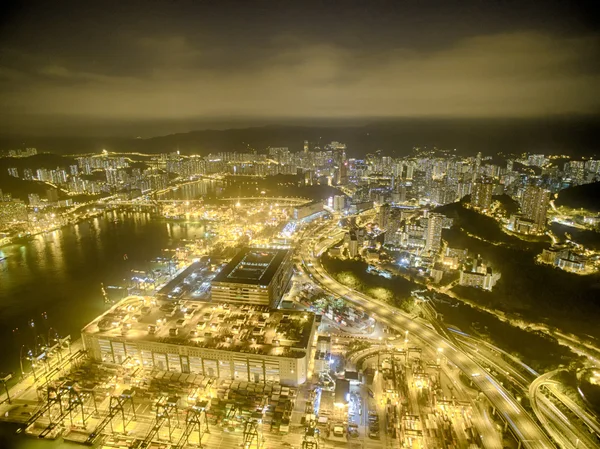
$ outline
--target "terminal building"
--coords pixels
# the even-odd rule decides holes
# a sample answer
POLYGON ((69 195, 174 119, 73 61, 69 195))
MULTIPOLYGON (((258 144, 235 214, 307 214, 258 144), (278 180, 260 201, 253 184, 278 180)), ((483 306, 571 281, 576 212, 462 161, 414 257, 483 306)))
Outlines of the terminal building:
POLYGON ((213 301, 247 305, 258 305, 276 308, 289 285, 292 275, 293 268, 291 250, 287 249, 257 248, 243 248, 215 277, 211 283, 211 293, 213 301))
POLYGON ((293 386, 302 384, 307 380, 309 362, 318 324, 314 314, 301 311, 273 310, 266 306, 231 304, 217 304, 194 301, 157 300, 140 297, 128 297, 94 320, 82 330, 82 339, 89 356, 98 362, 117 365, 132 364, 148 369, 185 373, 201 374, 206 376, 252 382, 264 382, 271 381, 293 386))
POLYGON ((305 218, 313 215, 323 211, 323 201, 314 201, 309 203, 298 206, 293 209, 293 218, 296 220, 301 220, 305 218))

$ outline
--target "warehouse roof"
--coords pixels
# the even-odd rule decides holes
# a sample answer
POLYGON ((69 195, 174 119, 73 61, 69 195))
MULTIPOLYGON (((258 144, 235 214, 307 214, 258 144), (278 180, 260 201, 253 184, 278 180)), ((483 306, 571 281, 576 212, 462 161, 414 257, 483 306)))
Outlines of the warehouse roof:
POLYGON ((216 275, 212 282, 236 283, 268 286, 273 278, 279 267, 290 251, 286 249, 257 248, 248 247, 243 249, 235 255, 233 259, 216 275))

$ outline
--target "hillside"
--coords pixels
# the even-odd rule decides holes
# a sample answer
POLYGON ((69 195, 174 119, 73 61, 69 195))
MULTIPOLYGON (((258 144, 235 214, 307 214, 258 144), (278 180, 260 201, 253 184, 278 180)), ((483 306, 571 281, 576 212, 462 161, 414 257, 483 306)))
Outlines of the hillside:
POLYGON ((600 201, 598 200, 600 197, 600 182, 582 185, 565 189, 559 192, 558 199, 554 202, 558 206, 564 206, 575 209, 582 208, 589 211, 600 212, 600 201))
MULTIPOLYGON (((0 151, 27 146, 62 154, 97 152, 103 150, 129 152, 133 151, 158 153, 179 150, 185 153, 207 154, 223 151, 247 151, 249 147, 263 152, 267 147, 286 146, 293 151, 301 150, 304 140, 323 145, 334 140, 347 143, 349 157, 360 157, 379 150, 385 154, 399 156, 409 154, 414 147, 456 149, 458 154, 473 155, 479 151, 489 155, 505 151, 509 148, 516 153, 527 151, 543 151, 547 153, 569 153, 573 147, 582 155, 595 152, 595 133, 600 117, 580 117, 570 118, 555 117, 542 119, 455 119, 421 118, 330 120, 311 120, 310 124, 257 126, 241 128, 230 125, 230 129, 209 129, 152 137, 164 132, 165 126, 119 125, 114 128, 120 137, 108 136, 106 131, 85 137, 52 137, 0 135, 0 151)), ((91 132, 89 128, 82 129, 75 127, 73 132, 91 132)), ((202 129, 200 122, 197 126, 190 124, 187 129, 202 129)), ((275 119, 280 123, 286 119, 275 119)))

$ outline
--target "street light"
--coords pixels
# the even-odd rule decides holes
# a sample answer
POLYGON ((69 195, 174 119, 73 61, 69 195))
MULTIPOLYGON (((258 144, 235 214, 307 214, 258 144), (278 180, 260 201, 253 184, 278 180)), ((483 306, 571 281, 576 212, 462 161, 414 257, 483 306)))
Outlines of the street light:
POLYGON ((0 374, 0 381, 3 385, 7 396, 7 400, 8 404, 12 404, 11 397, 10 399, 9 389, 7 385, 7 382, 12 379, 13 376, 11 372, 7 374, 3 373, 4 374, 0 374))

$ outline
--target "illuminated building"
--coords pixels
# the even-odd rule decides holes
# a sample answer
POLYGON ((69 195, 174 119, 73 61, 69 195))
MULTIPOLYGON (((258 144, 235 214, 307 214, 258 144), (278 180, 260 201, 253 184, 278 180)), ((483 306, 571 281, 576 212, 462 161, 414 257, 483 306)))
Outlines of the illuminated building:
POLYGON ((441 248, 441 240, 443 220, 444 216, 440 214, 430 213, 427 220, 427 225, 425 233, 425 251, 436 252, 441 248))
POLYGON ((491 206, 492 201, 492 197, 494 189, 494 184, 490 182, 483 181, 479 181, 474 184, 473 189, 471 196, 471 205, 475 208, 482 210, 489 210, 491 206))
POLYGON ((543 166, 545 162, 545 158, 544 154, 532 154, 528 156, 528 165, 533 166, 541 167, 543 166))
POLYGON ((389 224, 391 209, 390 205, 388 204, 384 204, 380 207, 379 214, 379 228, 383 230, 386 230, 389 224))
POLYGON ((523 216, 534 223, 535 229, 538 233, 544 232, 546 225, 546 218, 548 206, 550 198, 550 192, 539 187, 533 186, 527 186, 523 192, 521 198, 521 211, 523 216))
POLYGON ((47 198, 49 203, 54 203, 58 202, 59 199, 58 190, 54 188, 50 188, 46 189, 46 196, 47 198))
POLYGON ((332 208, 335 211, 342 211, 345 207, 345 201, 346 197, 343 195, 336 195, 333 197, 332 208))
POLYGON ((582 183, 584 179, 585 173, 585 161, 570 161, 566 163, 564 168, 565 172, 573 181, 577 185, 582 183))
POLYGON ((348 246, 349 256, 352 258, 356 257, 358 254, 359 247, 358 243, 358 239, 355 231, 350 231, 349 236, 348 246))
POLYGON ((568 258, 562 258, 558 260, 557 266, 562 269, 566 271, 577 272, 583 271, 586 267, 586 263, 583 258, 579 258, 575 256, 572 256, 568 258))
POLYGON ((560 268, 566 271, 577 272, 583 271, 586 267, 587 258, 568 245, 556 245, 542 251, 540 258, 541 262, 560 268))
POLYGON ((411 163, 410 163, 406 165, 406 180, 411 180, 413 179, 414 169, 414 165, 411 163))
POLYGON ((217 304, 189 301, 178 307, 169 301, 152 302, 140 297, 128 297, 86 326, 82 331, 82 339, 89 357, 98 362, 113 365, 132 363, 149 370, 199 374, 211 377, 252 382, 277 382, 295 386, 306 382, 311 351, 317 326, 315 315, 309 312, 273 310, 260 306, 217 304))
POLYGON ((317 339, 317 345, 315 354, 314 369, 316 373, 327 372, 327 374, 330 370, 331 348, 331 336, 325 335, 319 335, 317 339))
POLYGON ((585 162, 585 168, 587 171, 595 174, 600 172, 600 160, 589 160, 585 162))
POLYGON ((36 174, 37 180, 42 181, 51 181, 50 171, 44 168, 40 168, 42 169, 37 169, 36 174))
POLYGON ((530 234, 535 233, 536 229, 536 225, 533 221, 526 218, 521 214, 513 214, 510 218, 508 226, 508 229, 523 234, 530 234))
POLYGON ((471 182, 459 182, 457 186, 457 198, 458 200, 462 199, 465 195, 470 195, 472 191, 472 186, 471 182))
POLYGON ((498 272, 494 272, 491 267, 486 266, 479 258, 465 268, 466 269, 460 271, 459 285, 464 286, 469 286, 491 291, 502 275, 498 272))
POLYGON ((295 207, 293 211, 293 218, 296 220, 301 220, 307 217, 312 215, 323 211, 323 201, 315 201, 295 207))
POLYGON ((481 152, 478 152, 475 161, 472 173, 472 183, 475 183, 479 174, 479 170, 480 170, 482 156, 481 152))
POLYGON ((276 308, 289 285, 292 274, 292 262, 291 251, 287 249, 253 248, 244 248, 215 276, 211 283, 212 299, 220 302, 262 305, 276 308))
POLYGON ((28 199, 30 207, 31 206, 38 206, 41 204, 41 200, 38 194, 33 193, 28 195, 28 199))
POLYGON ((110 168, 105 171, 106 180, 109 185, 116 185, 118 182, 117 170, 113 168, 110 168))

